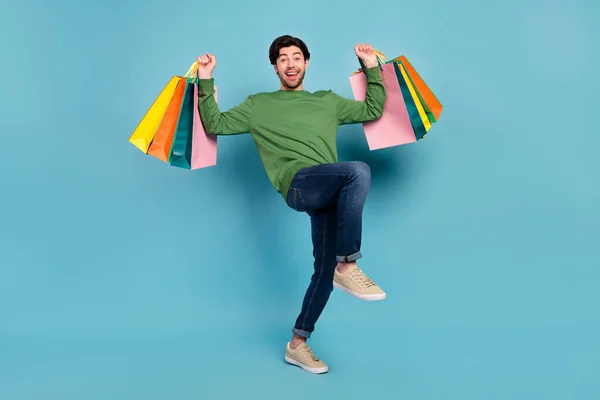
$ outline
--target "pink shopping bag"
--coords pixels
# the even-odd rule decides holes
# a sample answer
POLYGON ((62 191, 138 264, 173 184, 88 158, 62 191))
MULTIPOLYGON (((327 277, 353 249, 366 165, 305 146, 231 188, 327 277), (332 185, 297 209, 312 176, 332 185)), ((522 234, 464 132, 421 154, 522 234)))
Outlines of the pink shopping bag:
MULTIPOLYGON (((363 123, 366 138, 370 150, 380 149, 409 143, 416 142, 416 138, 406 106, 396 72, 392 63, 381 65, 382 69, 382 76, 387 95, 382 116, 378 120, 363 123)), ((364 101, 366 97, 366 92, 367 86, 366 77, 362 71, 350 77, 350 82, 355 100, 364 101)))
MULTIPOLYGON (((203 126, 198 106, 198 86, 197 82, 194 86, 194 105, 193 128, 192 150, 191 157, 191 169, 193 170, 212 166, 216 165, 217 159, 217 136, 207 134, 203 126)), ((215 85, 215 101, 217 101, 217 88, 215 85)))

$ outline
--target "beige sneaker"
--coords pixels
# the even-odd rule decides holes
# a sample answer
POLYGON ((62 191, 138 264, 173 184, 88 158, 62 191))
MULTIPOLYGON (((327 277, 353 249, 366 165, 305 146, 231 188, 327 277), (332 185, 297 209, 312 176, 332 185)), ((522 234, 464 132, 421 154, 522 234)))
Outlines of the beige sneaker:
POLYGON ((358 266, 350 268, 344 275, 339 274, 336 268, 334 275, 334 287, 344 291, 362 300, 372 301, 377 300, 382 300, 386 298, 385 292, 380 288, 370 279, 366 276, 358 266))
POLYGON ((302 343, 293 350, 290 348, 290 344, 288 341, 286 348, 285 361, 290 364, 295 365, 311 373, 320 374, 328 372, 328 369, 327 365, 317 358, 310 348, 306 343, 302 343))

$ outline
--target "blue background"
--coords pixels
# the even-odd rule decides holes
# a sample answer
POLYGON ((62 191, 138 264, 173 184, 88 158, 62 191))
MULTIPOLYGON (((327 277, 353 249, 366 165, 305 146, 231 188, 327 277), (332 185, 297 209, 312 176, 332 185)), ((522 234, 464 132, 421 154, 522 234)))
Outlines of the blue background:
POLYGON ((600 7, 590 0, 461 1, 331 1, 280 2, 262 1, 102 1, 57 1, 2 2, 0 17, 2 51, 0 245, 0 399, 231 399, 246 395, 262 399, 402 398, 407 399, 600 399, 600 313, 599 271, 600 175, 597 72, 600 7), (290 33, 304 38, 313 56, 305 83, 307 90, 330 89, 351 98, 348 76, 359 66, 352 50, 355 42, 369 42, 392 58, 405 53, 445 105, 444 114, 424 142, 370 152, 360 125, 340 129, 339 150, 341 160, 364 160, 372 166, 373 183, 365 211, 363 268, 388 292, 387 301, 366 303, 335 291, 310 344, 331 367, 327 375, 315 376, 283 363, 283 353, 312 271, 309 218, 288 209, 267 180, 250 136, 220 138, 218 166, 196 171, 179 170, 141 153, 126 140, 170 76, 184 73, 199 54, 212 51, 217 57, 216 78, 223 110, 237 105, 250 93, 278 89, 278 81, 267 59, 268 46, 277 35, 290 33))

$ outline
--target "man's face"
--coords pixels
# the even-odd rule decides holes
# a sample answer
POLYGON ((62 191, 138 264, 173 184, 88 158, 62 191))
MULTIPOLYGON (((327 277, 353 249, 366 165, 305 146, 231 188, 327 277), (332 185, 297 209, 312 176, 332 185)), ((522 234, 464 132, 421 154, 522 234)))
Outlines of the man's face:
POLYGON ((278 75, 282 85, 282 89, 302 89, 302 83, 305 75, 305 71, 308 66, 308 61, 305 61, 301 50, 295 46, 283 48, 279 51, 279 56, 276 62, 275 71, 278 75))

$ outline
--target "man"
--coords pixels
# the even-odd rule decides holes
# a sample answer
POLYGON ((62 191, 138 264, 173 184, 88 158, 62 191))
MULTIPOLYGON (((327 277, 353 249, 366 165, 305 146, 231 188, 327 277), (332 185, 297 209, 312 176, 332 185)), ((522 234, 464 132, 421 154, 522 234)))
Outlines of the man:
POLYGON ((306 45, 301 39, 285 35, 274 40, 270 47, 269 58, 280 81, 280 90, 250 95, 239 105, 225 112, 220 111, 214 97, 214 81, 211 76, 216 64, 215 55, 207 54, 198 57, 199 105, 202 120, 208 133, 218 135, 251 134, 268 177, 289 207, 299 212, 306 212, 311 220, 314 263, 314 271, 293 330, 292 340, 286 346, 285 361, 313 373, 323 373, 328 371, 327 365, 315 356, 305 341, 310 337, 334 286, 360 299, 367 300, 383 300, 386 294, 361 271, 356 262, 361 256, 362 213, 370 183, 370 170, 367 164, 360 162, 338 162, 336 144, 337 126, 375 120, 382 115, 386 94, 376 56, 370 45, 357 44, 354 49, 356 55, 362 61, 367 81, 366 100, 362 102, 343 98, 329 90, 310 92, 303 89, 303 80, 309 64, 310 54, 306 45))

